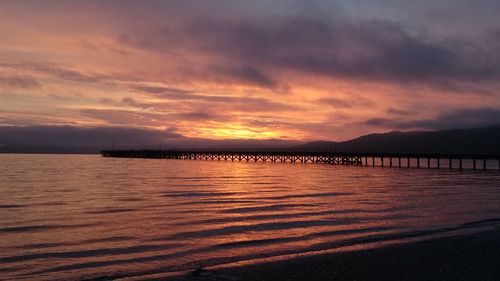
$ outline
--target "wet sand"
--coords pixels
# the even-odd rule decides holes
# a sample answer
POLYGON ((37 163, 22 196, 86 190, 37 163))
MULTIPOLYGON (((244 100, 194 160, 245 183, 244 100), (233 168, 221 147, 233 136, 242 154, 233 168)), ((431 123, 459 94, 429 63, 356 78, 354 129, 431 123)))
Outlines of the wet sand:
POLYGON ((251 281, 260 280, 264 281, 297 280, 329 280, 356 281, 370 280, 377 281, 400 280, 411 281, 416 280, 491 281, 500 281, 500 228, 473 234, 433 239, 405 244, 391 245, 375 249, 314 255, 287 260, 221 269, 193 272, 184 276, 173 278, 168 280, 197 281, 228 280, 251 281))

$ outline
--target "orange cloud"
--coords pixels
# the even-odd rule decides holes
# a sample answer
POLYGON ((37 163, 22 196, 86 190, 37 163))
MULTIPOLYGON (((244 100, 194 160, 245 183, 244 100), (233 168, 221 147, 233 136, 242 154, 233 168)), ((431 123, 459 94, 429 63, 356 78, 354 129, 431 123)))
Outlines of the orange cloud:
POLYGON ((404 129, 426 129, 427 121, 457 112, 474 113, 474 109, 489 108, 493 110, 500 108, 500 37, 494 31, 475 38, 457 31, 453 40, 442 34, 419 35, 397 20, 384 18, 374 19, 361 15, 343 15, 333 20, 318 13, 312 15, 301 10, 291 11, 277 4, 271 8, 262 4, 251 7, 243 3, 221 2, 215 5, 183 1, 177 4, 157 3, 84 1, 59 4, 27 1, 25 5, 10 3, 0 3, 0 125, 64 124, 86 126, 118 126, 162 130, 173 127, 186 136, 193 138, 298 139, 302 140, 319 139, 343 140, 374 131, 402 128, 405 123, 404 129))

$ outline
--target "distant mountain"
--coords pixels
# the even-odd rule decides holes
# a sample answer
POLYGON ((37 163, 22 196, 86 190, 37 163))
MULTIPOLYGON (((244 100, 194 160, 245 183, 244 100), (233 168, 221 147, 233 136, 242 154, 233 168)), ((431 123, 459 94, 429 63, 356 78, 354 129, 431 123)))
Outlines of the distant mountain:
POLYGON ((368 152, 443 153, 477 153, 500 154, 500 125, 485 128, 449 130, 426 132, 393 132, 368 135, 344 142, 317 141, 306 143, 287 140, 220 140, 187 138, 180 136, 171 136, 170 132, 159 132, 151 130, 123 128, 83 128, 66 126, 0 127, 0 153, 97 153, 104 149, 158 149, 197 150, 245 150, 268 151, 288 150, 303 151, 349 151, 368 152))
POLYGON ((102 150, 111 149, 162 149, 195 150, 205 149, 214 150, 282 150, 287 147, 299 145, 305 143, 299 141, 272 139, 261 140, 243 139, 220 139, 220 140, 185 137, 173 131, 163 130, 165 131, 140 128, 112 127, 88 127, 66 126, 0 126, 0 153, 55 153, 59 154, 66 153, 98 153, 102 150))
POLYGON ((500 125, 483 128, 446 130, 439 131, 411 132, 400 132, 396 131, 387 133, 366 135, 349 141, 341 142, 316 141, 301 145, 292 147, 291 150, 312 151, 342 151, 391 152, 396 153, 400 152, 411 153, 483 153, 500 154, 500 125))

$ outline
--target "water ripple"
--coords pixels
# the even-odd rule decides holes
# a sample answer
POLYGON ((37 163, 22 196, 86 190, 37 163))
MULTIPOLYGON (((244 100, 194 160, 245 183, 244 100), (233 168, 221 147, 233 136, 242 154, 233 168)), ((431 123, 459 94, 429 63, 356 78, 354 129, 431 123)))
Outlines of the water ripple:
POLYGON ((23 279, 58 280, 93 278, 97 280, 190 269, 194 267, 266 257, 340 248, 353 245, 357 247, 394 241, 406 241, 436 235, 448 235, 457 231, 471 231, 500 224, 497 217, 500 198, 500 174, 442 170, 362 168, 322 165, 289 165, 285 164, 126 159, 109 159, 91 155, 0 155, 0 209, 2 213, 0 220, 0 279, 11 280, 23 279))
POLYGON ((63 225, 57 225, 53 224, 55 225, 36 225, 24 226, 14 227, 0 228, 0 233, 12 233, 31 232, 44 231, 71 228, 83 228, 98 225, 96 224, 85 224, 63 225))

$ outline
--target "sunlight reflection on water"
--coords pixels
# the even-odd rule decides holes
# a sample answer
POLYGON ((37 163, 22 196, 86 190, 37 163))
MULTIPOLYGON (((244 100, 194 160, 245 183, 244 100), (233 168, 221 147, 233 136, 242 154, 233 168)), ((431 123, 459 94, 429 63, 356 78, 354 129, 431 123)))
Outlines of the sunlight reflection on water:
POLYGON ((225 263, 241 260, 363 244, 373 241, 389 241, 450 232, 459 226, 470 228, 496 222, 500 209, 500 176, 498 172, 402 169, 319 165, 223 162, 102 158, 98 156, 64 155, 0 155, 0 279, 54 279, 72 277, 89 277, 113 274, 124 276, 189 269, 199 265, 225 263), (476 224, 462 224, 481 221, 476 224))

